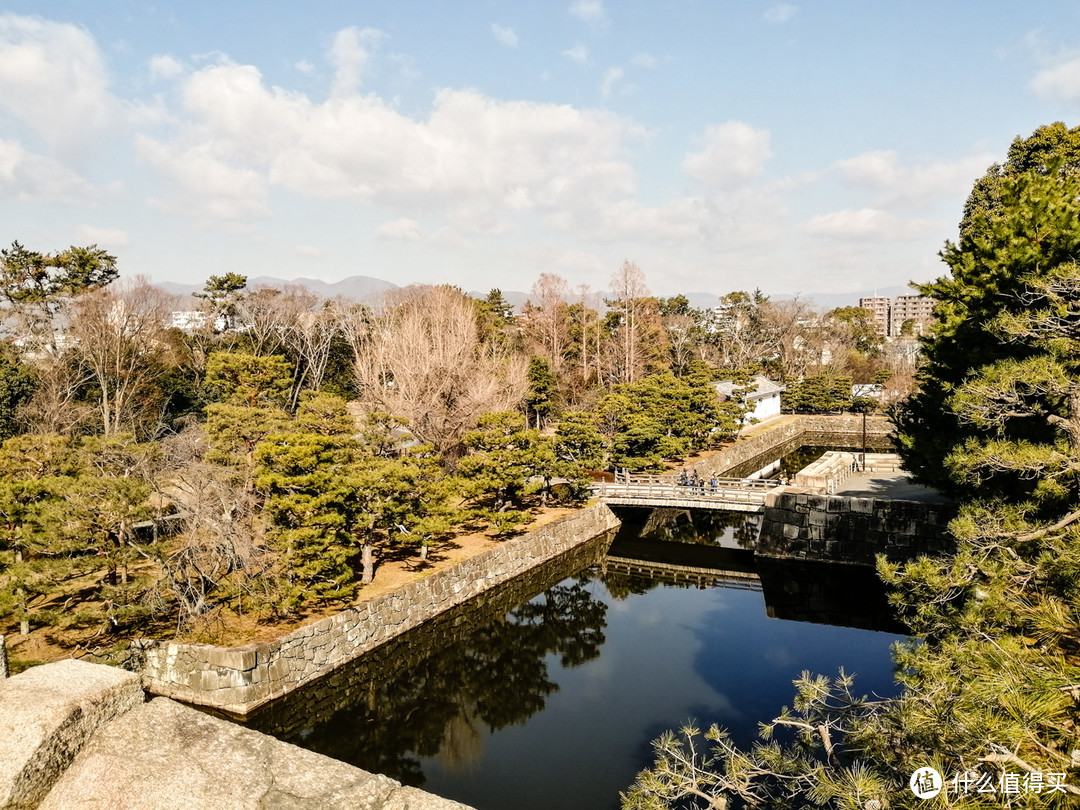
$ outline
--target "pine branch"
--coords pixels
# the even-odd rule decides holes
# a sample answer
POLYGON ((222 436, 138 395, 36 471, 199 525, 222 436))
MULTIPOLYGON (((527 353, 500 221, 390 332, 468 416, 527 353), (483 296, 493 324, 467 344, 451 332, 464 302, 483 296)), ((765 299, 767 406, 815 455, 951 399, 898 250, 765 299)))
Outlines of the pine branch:
POLYGON ((1080 509, 1068 514, 1056 523, 1048 527, 1024 534, 1013 535, 1017 541, 1026 542, 1040 538, 1050 533, 1061 529, 1080 519, 1080 509))

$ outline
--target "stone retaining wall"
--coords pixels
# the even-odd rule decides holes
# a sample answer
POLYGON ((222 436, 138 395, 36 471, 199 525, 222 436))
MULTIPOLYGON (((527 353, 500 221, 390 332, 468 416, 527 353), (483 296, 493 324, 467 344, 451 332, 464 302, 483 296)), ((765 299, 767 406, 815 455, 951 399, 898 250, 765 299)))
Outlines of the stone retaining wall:
POLYGON ((892 561, 904 561, 923 554, 939 554, 955 550, 946 532, 947 523, 955 516, 956 507, 952 505, 791 492, 771 493, 763 517, 762 526, 755 553, 761 556, 873 565, 877 554, 883 554, 892 561))
MULTIPOLYGON (((474 637, 478 631, 588 566, 603 564, 612 539, 610 533, 597 537, 522 575, 483 596, 450 609, 295 691, 242 717, 228 716, 248 727, 294 743, 313 727, 320 727, 342 712, 355 712, 357 704, 363 705, 368 716, 379 717, 390 711, 385 700, 408 699, 416 678, 439 680, 439 659, 448 650, 458 650, 462 644, 476 644, 474 637), (384 690, 404 682, 403 693, 387 697, 384 690)), ((459 716, 438 712, 414 723, 411 732, 420 734, 441 722, 452 723, 459 716)), ((486 650, 476 649, 475 659, 483 661, 486 650)), ((469 689, 465 702, 479 694, 475 689, 469 689)), ((447 700, 445 690, 437 700, 447 700)), ((485 644, 490 642, 490 635, 484 634, 485 644)))
POLYGON ((619 521, 607 506, 598 503, 415 582, 267 642, 231 648, 174 642, 140 641, 143 685, 149 692, 243 716, 266 702, 288 693, 435 616, 572 549, 589 540, 618 527, 619 521))
MULTIPOLYGON (((863 419, 861 415, 799 415, 748 439, 744 439, 693 465, 692 469, 705 479, 715 475, 724 475, 735 468, 757 458, 772 456, 778 448, 790 444, 796 449, 801 438, 805 436, 827 437, 842 436, 854 445, 862 441, 863 419)), ((885 416, 875 416, 866 417, 866 436, 876 445, 889 436, 893 427, 885 416)))

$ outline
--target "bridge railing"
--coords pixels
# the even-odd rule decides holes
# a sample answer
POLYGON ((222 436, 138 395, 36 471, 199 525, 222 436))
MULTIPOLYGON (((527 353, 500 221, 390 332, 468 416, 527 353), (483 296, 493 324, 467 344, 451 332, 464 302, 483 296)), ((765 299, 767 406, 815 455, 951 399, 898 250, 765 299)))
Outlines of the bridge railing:
POLYGON ((644 475, 633 475, 616 471, 614 485, 658 485, 679 486, 687 488, 710 488, 714 479, 718 487, 738 487, 742 488, 768 490, 781 485, 780 481, 773 479, 720 477, 700 480, 694 483, 680 479, 679 475, 675 474, 657 475, 652 476, 644 475))
POLYGON ((653 476, 635 476, 619 473, 614 482, 602 481, 592 487, 600 497, 614 496, 662 499, 699 499, 746 503, 764 503, 766 492, 781 485, 779 481, 764 479, 719 478, 700 481, 682 483, 675 475, 653 476))

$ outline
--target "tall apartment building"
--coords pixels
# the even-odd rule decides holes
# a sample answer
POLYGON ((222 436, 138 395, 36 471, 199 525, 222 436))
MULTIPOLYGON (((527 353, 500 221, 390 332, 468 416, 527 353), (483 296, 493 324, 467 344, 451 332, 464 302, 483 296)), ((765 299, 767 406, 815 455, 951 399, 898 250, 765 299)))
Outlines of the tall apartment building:
POLYGON ((934 300, 926 296, 914 295, 903 295, 892 299, 885 297, 860 298, 859 306, 871 311, 874 325, 879 334, 890 337, 900 336, 904 323, 908 321, 914 322, 914 334, 922 334, 934 320, 933 312, 934 300))
POLYGON ((915 295, 897 296, 892 303, 890 319, 890 335, 895 336, 900 335, 904 323, 909 320, 915 322, 914 334, 921 334, 933 321, 933 313, 934 301, 930 297, 915 295))
POLYGON ((873 316, 872 320, 875 328, 880 335, 884 336, 888 336, 890 323, 890 308, 891 302, 888 297, 870 297, 859 299, 859 306, 870 311, 873 316))

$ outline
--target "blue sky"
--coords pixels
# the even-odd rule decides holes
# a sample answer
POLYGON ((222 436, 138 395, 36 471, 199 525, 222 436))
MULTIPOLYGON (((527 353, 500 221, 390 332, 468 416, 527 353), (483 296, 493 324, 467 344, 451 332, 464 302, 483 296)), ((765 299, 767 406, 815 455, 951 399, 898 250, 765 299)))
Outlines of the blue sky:
POLYGON ((761 288, 770 293, 850 292, 928 280, 945 272, 936 254, 955 231, 969 186, 1017 137, 1058 119, 1075 126, 1080 99, 1080 3, 933 2, 652 0, 282 2, 148 3, 135 0, 8 0, 0 20, 0 240, 47 251, 96 242, 116 253, 123 273, 194 284, 224 272, 335 280, 360 273, 403 284, 449 282, 470 289, 528 290, 542 271, 602 290, 624 258, 638 263, 656 294, 761 288))

